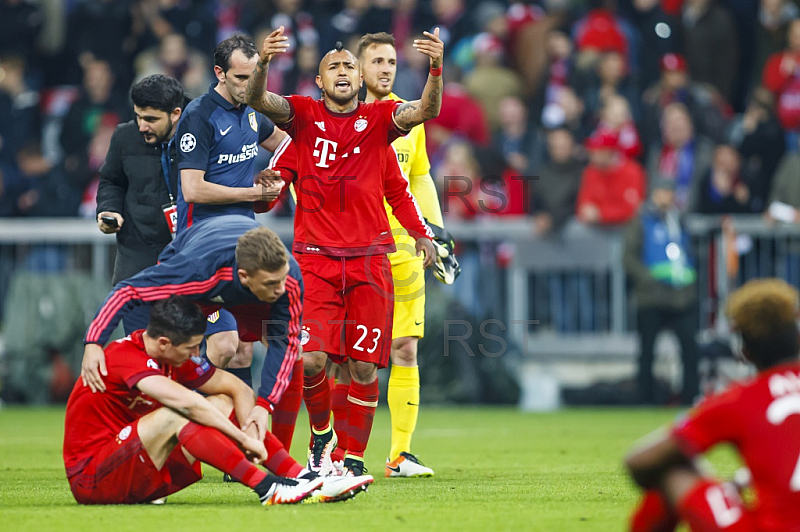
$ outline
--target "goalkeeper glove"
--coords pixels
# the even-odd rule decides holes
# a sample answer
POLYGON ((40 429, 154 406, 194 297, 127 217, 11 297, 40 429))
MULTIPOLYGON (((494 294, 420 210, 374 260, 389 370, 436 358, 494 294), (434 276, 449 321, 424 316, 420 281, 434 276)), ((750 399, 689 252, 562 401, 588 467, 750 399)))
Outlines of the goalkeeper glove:
POLYGON ((444 284, 453 284, 461 272, 461 268, 453 252, 455 244, 453 239, 449 232, 443 228, 430 224, 428 224, 434 234, 433 244, 436 251, 436 259, 432 268, 434 276, 438 280, 444 284))

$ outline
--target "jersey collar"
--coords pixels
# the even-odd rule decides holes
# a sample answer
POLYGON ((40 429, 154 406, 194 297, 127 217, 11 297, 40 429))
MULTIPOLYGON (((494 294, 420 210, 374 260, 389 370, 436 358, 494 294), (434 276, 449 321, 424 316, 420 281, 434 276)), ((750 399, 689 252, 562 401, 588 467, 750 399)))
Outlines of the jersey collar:
POLYGON ((217 83, 212 83, 209 88, 208 94, 211 99, 218 105, 227 111, 239 111, 243 110, 245 106, 238 108, 228 101, 221 95, 215 90, 217 83))
POLYGON ((345 118, 353 116, 359 112, 364 102, 358 101, 357 106, 354 110, 346 113, 336 113, 330 110, 325 104, 324 98, 319 98, 322 104, 324 109, 330 116, 335 117, 345 118))

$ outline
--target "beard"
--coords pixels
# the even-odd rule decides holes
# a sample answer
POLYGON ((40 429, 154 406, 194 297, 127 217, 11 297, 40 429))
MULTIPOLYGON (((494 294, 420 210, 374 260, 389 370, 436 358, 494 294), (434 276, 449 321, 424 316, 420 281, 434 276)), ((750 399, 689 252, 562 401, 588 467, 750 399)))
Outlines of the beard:
POLYGON ((380 99, 387 97, 391 93, 394 82, 390 83, 388 88, 384 88, 380 82, 375 84, 373 87, 367 86, 367 89, 375 95, 380 99))
POLYGON ((163 134, 153 133, 147 134, 149 135, 141 134, 146 144, 153 145, 157 145, 162 143, 166 141, 168 136, 169 132, 163 134))
POLYGON ((337 93, 335 90, 330 93, 327 91, 323 91, 325 95, 331 100, 338 105, 343 106, 351 102, 357 98, 358 93, 358 89, 352 86, 349 94, 345 94, 337 93))

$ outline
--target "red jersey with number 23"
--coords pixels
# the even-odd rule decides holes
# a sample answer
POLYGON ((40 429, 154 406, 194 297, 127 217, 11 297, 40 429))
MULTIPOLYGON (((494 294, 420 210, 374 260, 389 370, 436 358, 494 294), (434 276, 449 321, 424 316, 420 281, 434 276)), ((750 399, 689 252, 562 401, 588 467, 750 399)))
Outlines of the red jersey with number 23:
POLYGON ((704 401, 682 421, 673 428, 672 434, 680 447, 689 455, 698 455, 718 443, 730 443, 737 449, 752 475, 752 483, 757 498, 753 511, 758 531, 800 531, 800 362, 792 362, 763 371, 750 380, 736 385, 725 391, 704 401))
POLYGON ((108 376, 104 378, 106 392, 94 393, 79 379, 73 388, 66 407, 65 428, 63 455, 68 479, 80 472, 96 450, 109 442, 112 438, 122 436, 121 430, 134 421, 163 406, 137 389, 135 385, 145 377, 156 375, 165 376, 191 389, 202 386, 215 373, 215 368, 204 359, 193 357, 179 367, 161 364, 146 353, 142 336, 142 329, 129 336, 111 343, 105 350, 108 376))
POLYGON ((393 116, 399 101, 377 101, 369 104, 359 103, 354 112, 334 113, 326 108, 324 101, 300 96, 288 96, 292 118, 286 123, 277 125, 288 132, 296 151, 296 188, 298 203, 295 214, 294 252, 340 256, 362 256, 395 251, 393 238, 383 202, 384 196, 399 211, 398 218, 410 233, 418 236, 431 236, 401 174, 388 164, 397 166, 396 154, 390 149, 391 142, 405 134, 396 126, 393 116))

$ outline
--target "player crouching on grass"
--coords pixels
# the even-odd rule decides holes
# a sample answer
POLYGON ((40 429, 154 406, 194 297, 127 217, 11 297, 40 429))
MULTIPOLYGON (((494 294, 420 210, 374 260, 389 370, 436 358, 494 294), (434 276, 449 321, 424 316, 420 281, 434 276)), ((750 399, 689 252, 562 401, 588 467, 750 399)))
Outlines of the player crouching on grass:
POLYGON ((734 532, 757 531, 800 531, 800 388, 799 336, 796 321, 798 317, 798 292, 781 279, 752 280, 731 295, 726 309, 734 331, 741 340, 741 354, 759 370, 755 376, 705 400, 667 433, 650 437, 629 455, 626 464, 634 480, 647 491, 630 521, 632 531, 672 531, 682 520, 694 531, 721 531, 734 532), (731 443, 750 470, 755 497, 753 504, 743 504, 734 483, 723 483, 703 473, 694 459, 718 443, 731 443))
POLYGON ((206 327, 206 317, 200 308, 186 298, 174 296, 153 304, 148 327, 111 344, 105 349, 107 369, 105 393, 95 393, 78 380, 67 403, 63 454, 68 480, 76 502, 83 504, 133 504, 154 501, 181 490, 202 478, 200 461, 223 471, 255 491, 264 505, 297 503, 303 501, 328 502, 350 498, 367 486, 371 478, 350 483, 344 478, 323 479, 305 470, 267 432, 265 441, 255 436, 259 430, 244 423, 255 403, 252 389, 229 373, 219 370, 197 355, 206 327), (268 466, 301 477, 292 479, 265 472, 255 465, 263 462, 268 466), (244 431, 229 419, 232 413, 244 431), (203 397, 192 388, 208 395, 203 397))

